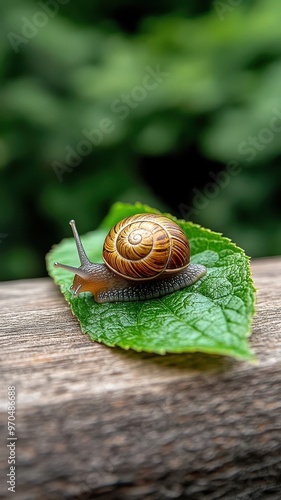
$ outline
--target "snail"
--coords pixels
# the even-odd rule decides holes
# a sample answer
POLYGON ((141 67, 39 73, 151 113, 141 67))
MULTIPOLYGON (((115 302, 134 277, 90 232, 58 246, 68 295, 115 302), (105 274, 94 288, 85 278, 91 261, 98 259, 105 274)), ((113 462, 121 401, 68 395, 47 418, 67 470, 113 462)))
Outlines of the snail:
POLYGON ((75 298, 82 292, 91 292, 96 302, 100 303, 144 300, 156 298, 166 295, 195 283, 199 279, 206 274, 207 270, 202 264, 190 264, 190 247, 188 239, 180 226, 166 216, 149 213, 143 213, 127 217, 119 222, 110 230, 105 239, 103 247, 103 264, 89 262, 73 219, 70 223, 78 252, 81 265, 77 268, 56 262, 54 266, 67 270, 75 274, 71 289, 75 298))

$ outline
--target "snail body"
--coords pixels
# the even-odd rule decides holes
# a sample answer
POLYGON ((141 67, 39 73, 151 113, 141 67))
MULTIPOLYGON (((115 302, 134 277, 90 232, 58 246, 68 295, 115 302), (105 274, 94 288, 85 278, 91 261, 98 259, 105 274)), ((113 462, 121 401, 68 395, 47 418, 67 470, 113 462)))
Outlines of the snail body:
POLYGON ((90 292, 97 303, 145 300, 160 297, 181 289, 194 283, 206 274, 206 268, 199 264, 190 264, 190 249, 189 242, 184 232, 175 222, 164 216, 156 214, 145 213, 131 216, 124 219, 118 223, 110 230, 105 239, 103 249, 103 256, 104 264, 93 263, 89 261, 76 228, 75 221, 71 220, 70 223, 77 248, 81 265, 77 268, 56 262, 53 266, 62 268, 75 274, 71 289, 75 298, 82 292, 90 292))

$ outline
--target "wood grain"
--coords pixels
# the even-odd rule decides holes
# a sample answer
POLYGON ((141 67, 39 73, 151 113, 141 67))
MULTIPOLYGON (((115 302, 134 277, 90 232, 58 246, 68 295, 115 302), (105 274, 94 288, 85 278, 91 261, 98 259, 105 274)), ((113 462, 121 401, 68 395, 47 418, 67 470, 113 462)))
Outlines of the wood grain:
POLYGON ((1 333, 1 443, 0 468, 2 472, 1 485, 1 498, 9 498, 11 494, 7 490, 8 456, 7 439, 7 387, 16 386, 16 500, 99 499, 161 500, 168 499, 281 499, 281 257, 252 261, 253 275, 257 289, 257 309, 250 341, 257 360, 256 365, 223 357, 197 354, 159 356, 106 347, 92 342, 80 331, 78 323, 58 289, 49 278, 0 283, 1 333))

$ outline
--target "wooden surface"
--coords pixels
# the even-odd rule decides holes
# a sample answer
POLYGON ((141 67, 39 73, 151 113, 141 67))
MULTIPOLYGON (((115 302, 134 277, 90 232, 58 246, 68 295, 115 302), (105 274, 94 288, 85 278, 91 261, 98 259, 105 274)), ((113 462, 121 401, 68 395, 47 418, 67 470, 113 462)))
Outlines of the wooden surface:
POLYGON ((222 357, 196 354, 159 356, 132 352, 93 343, 80 331, 78 323, 58 289, 49 278, 0 283, 1 325, 1 442, 0 467, 1 473, 1 498, 13 498, 7 490, 7 386, 16 386, 16 500, 91 499, 153 500, 176 499, 281 499, 281 258, 253 260, 252 269, 257 290, 257 309, 250 342, 258 361, 256 365, 222 357))

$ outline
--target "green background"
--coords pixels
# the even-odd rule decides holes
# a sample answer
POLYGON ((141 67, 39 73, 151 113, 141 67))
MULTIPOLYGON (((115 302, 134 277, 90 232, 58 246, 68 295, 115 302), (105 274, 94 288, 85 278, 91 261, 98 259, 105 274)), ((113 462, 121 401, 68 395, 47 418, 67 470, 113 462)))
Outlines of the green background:
POLYGON ((1 280, 46 276, 45 255, 54 243, 72 235, 67 221, 74 217, 81 234, 97 228, 114 201, 142 202, 222 233, 232 239, 252 257, 280 255, 281 233, 280 212, 281 184, 280 154, 281 150, 281 0, 251 1, 164 1, 160 2, 136 1, 93 2, 88 0, 43 0, 35 2, 23 0, 0 1, 1 44, 0 49, 1 86, 0 103, 0 222, 1 280), (87 133, 94 142, 87 140, 87 133))

